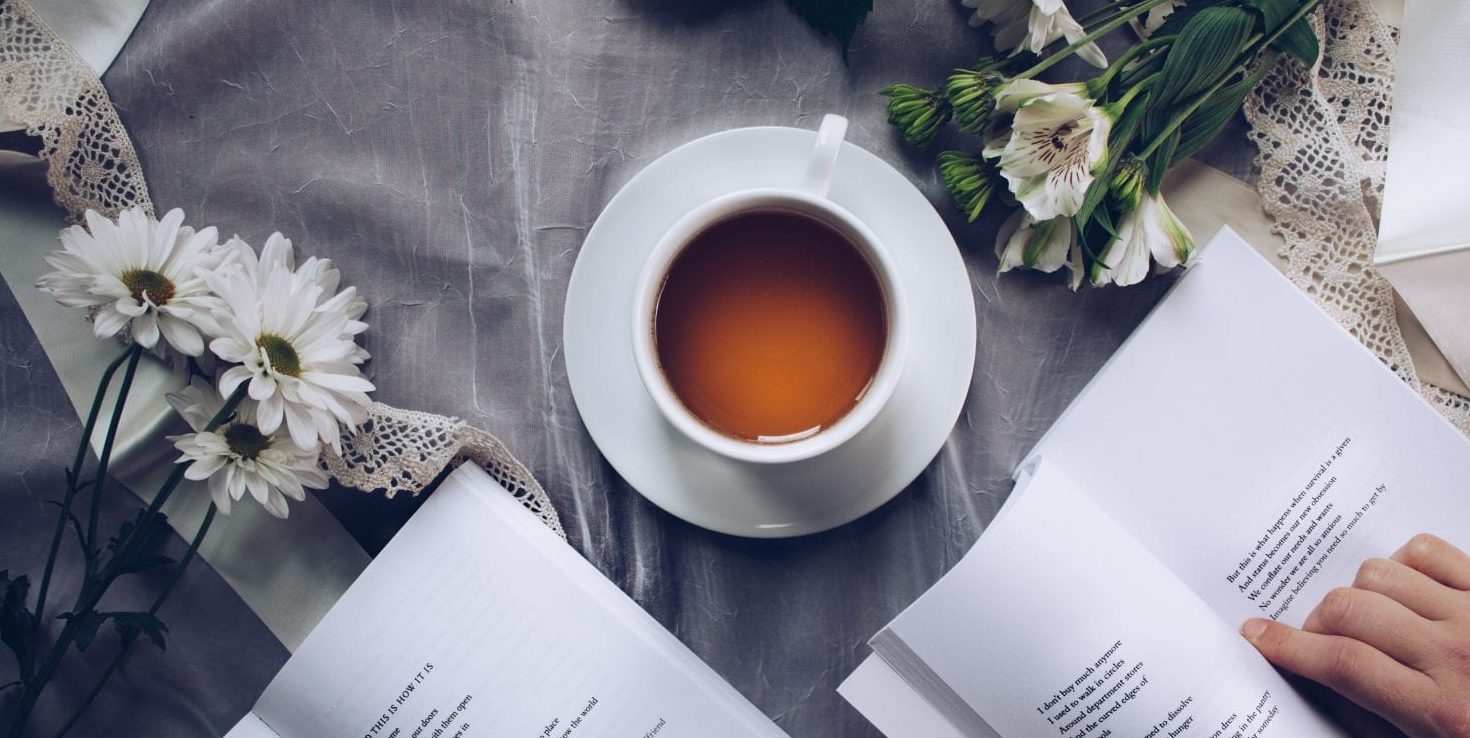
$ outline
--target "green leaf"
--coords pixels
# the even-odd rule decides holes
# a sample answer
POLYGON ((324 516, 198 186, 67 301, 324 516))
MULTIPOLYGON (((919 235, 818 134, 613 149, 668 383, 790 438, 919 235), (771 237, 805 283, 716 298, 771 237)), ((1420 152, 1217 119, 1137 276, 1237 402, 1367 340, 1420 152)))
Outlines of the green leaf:
POLYGON ((61 615, 61 619, 69 621, 75 621, 76 632, 75 630, 74 643, 79 651, 86 651, 94 641, 98 630, 108 617, 106 614, 95 611, 89 611, 79 616, 69 612, 61 615))
POLYGON ((1157 37, 1175 35, 1181 32, 1186 24, 1202 11, 1208 8, 1221 4, 1224 0, 1191 0, 1186 4, 1176 8, 1170 13, 1150 37, 1153 38, 1157 37))
POLYGON ((129 643, 140 634, 144 635, 162 651, 166 648, 164 635, 168 630, 165 624, 154 615, 144 612, 116 612, 107 614, 112 620, 117 633, 124 644, 129 643))
POLYGON ((34 655, 34 641, 32 637, 35 618, 26 605, 30 585, 29 578, 23 575, 12 579, 7 571, 0 571, 0 586, 3 590, 3 596, 0 600, 0 639, 15 655, 20 674, 28 678, 33 673, 34 655))
POLYGON ((1113 217, 1108 207, 1104 205, 1097 208, 1084 227, 1078 229, 1079 244, 1083 254, 1084 270, 1084 284, 1090 284, 1100 270, 1105 265, 1102 261, 1102 255, 1117 235, 1113 217))
POLYGON ((1150 139, 1162 132, 1179 108, 1188 104, 1190 97, 1210 87, 1235 68, 1236 60, 1246 42, 1255 30, 1257 15, 1238 7, 1210 7, 1197 12, 1185 25, 1171 48, 1152 96, 1151 110, 1145 118, 1143 129, 1145 138, 1150 139))
POLYGON ((1320 44, 1315 32, 1307 18, 1302 18, 1285 29, 1272 44, 1279 49, 1297 59, 1309 67, 1315 64, 1320 54, 1320 44))
POLYGON ((1272 51, 1261 56, 1254 71, 1236 82, 1220 89, 1181 124, 1179 141, 1170 161, 1170 166, 1191 156, 1215 137, 1241 107, 1245 98, 1276 63, 1280 52, 1272 51))
POLYGON ((1158 193, 1167 170, 1174 159, 1174 155, 1181 139, 1181 128, 1175 128, 1163 141, 1151 155, 1146 163, 1148 176, 1145 186, 1148 193, 1158 193))
POLYGON ((1274 31, 1286 21, 1301 6, 1297 0, 1243 0, 1242 5, 1258 12, 1262 17, 1264 24, 1263 30, 1267 33, 1274 31))
POLYGON ((163 513, 156 514, 147 524, 145 528, 135 530, 144 517, 147 510, 140 507, 137 512, 131 520, 126 520, 120 525, 117 533, 110 538, 106 547, 109 552, 116 554, 125 540, 132 535, 136 535, 140 538, 134 546, 134 550, 145 550, 155 543, 159 535, 166 531, 167 515, 163 513))
POLYGON ((873 0, 787 0, 788 6, 810 26, 816 31, 834 37, 840 45, 844 62, 847 62, 850 43, 857 29, 873 8, 873 0))

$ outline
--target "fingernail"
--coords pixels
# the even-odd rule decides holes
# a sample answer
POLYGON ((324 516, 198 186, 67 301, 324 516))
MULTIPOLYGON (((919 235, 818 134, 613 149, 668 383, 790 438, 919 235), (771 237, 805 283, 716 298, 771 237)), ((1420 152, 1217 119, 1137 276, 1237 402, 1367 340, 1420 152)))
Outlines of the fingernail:
POLYGON ((1269 626, 1269 621, 1254 618, 1245 622, 1241 629, 1241 633, 1246 639, 1254 641, 1262 635, 1269 626))

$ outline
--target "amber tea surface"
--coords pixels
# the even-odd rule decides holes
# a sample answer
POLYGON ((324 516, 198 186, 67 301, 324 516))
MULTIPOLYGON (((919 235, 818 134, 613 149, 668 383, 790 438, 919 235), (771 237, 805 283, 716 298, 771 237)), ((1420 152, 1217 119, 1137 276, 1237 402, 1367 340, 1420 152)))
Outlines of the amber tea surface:
POLYGON ((714 224, 696 236, 672 262, 659 293, 652 326, 659 363, 675 394, 696 417, 723 434, 750 441, 780 444, 808 437, 838 421, 862 398, 881 363, 888 332, 882 288, 869 262, 845 236, 820 221, 798 214, 772 211, 740 214, 714 224))

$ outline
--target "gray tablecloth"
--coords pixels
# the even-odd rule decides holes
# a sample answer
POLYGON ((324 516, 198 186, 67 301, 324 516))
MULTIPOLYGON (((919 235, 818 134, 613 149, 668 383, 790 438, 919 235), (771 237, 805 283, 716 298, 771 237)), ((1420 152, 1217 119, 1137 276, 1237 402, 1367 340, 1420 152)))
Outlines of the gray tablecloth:
MULTIPOLYGON (((965 27, 963 8, 946 0, 882 0, 855 40, 850 67, 776 0, 322 0, 155 0, 105 81, 139 149, 155 202, 258 243, 278 228, 304 252, 330 256, 369 300, 371 372, 382 402, 462 417, 502 437, 548 489, 575 547, 794 737, 877 735, 834 691, 867 652, 866 639, 931 584, 968 549, 1009 493, 1011 469, 1159 297, 1168 279, 1129 289, 1070 293, 1057 277, 994 274, 994 217, 970 226, 957 219, 927 157, 904 150, 885 121, 877 89, 895 80, 929 83, 988 49, 988 36, 965 27), (628 488, 599 455, 576 414, 561 356, 562 304, 577 250, 601 208, 638 169, 690 138, 732 127, 773 124, 812 127, 829 111, 852 119, 848 138, 906 171, 946 215, 962 244, 976 295, 979 349, 971 393, 951 440, 912 487, 877 513, 830 533, 790 541, 747 541, 705 532, 667 516, 628 488)), ((287 654, 212 571, 197 566, 167 612, 173 639, 165 657, 140 652, 75 734, 192 735, 221 731, 246 710, 287 654)), ((39 569, 54 497, 77 434, 76 419, 10 295, 0 293, 0 503, 0 553, 21 568, 39 569)), ((326 503, 369 551, 378 551, 416 505, 329 489, 326 503)), ((1239 125, 1205 158, 1239 177, 1248 178, 1249 160, 1239 125)), ((47 712, 86 687, 84 667, 60 681, 47 712)), ((132 501, 123 497, 107 514, 115 523, 132 501)))

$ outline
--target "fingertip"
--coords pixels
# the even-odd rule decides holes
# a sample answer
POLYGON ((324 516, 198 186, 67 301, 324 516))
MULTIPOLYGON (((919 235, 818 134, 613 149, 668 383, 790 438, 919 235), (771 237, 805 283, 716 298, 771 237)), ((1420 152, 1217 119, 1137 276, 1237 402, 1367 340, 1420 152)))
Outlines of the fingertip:
POLYGON ((1253 643, 1259 640, 1267 631, 1271 625, 1271 621, 1259 618, 1250 618, 1242 626, 1240 631, 1242 636, 1253 643))
POLYGON ((1421 533, 1416 535, 1396 551, 1390 558, 1395 561, 1410 565, 1417 560, 1421 560, 1431 555, 1443 541, 1430 533, 1421 533))

